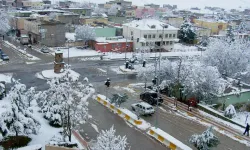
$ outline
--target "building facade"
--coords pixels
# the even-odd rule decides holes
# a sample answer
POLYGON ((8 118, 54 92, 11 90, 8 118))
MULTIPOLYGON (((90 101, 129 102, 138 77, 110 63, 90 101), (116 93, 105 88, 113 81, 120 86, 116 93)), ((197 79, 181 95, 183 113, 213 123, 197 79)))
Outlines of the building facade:
POLYGON ((228 25, 228 23, 224 21, 215 21, 211 20, 199 19, 194 19, 193 21, 195 26, 197 26, 211 29, 211 34, 214 35, 218 35, 220 31, 226 30, 228 25))
POLYGON ((65 33, 66 31, 65 24, 55 20, 47 20, 43 19, 39 20, 33 19, 28 19, 24 20, 24 30, 26 30, 28 34, 29 38, 31 44, 40 44, 52 47, 59 47, 64 46, 65 42, 65 33))
POLYGON ((133 46, 134 50, 138 51, 145 50, 152 50, 171 51, 175 42, 178 41, 177 37, 178 29, 165 23, 152 19, 145 19, 143 20, 136 20, 126 24, 123 24, 123 35, 124 37, 133 41, 133 46))
POLYGON ((80 15, 87 16, 91 16, 92 10, 89 8, 61 8, 61 10, 72 12, 80 15))

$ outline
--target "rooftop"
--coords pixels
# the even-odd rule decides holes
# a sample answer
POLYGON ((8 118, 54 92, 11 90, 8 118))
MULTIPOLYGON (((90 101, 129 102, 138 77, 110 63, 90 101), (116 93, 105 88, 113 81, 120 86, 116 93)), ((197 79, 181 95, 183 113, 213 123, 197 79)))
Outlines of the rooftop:
POLYGON ((168 24, 162 22, 158 20, 152 19, 145 19, 141 20, 135 20, 129 23, 123 24, 123 26, 126 26, 136 28, 142 30, 162 30, 165 25, 168 27, 164 28, 164 30, 178 30, 178 28, 176 28, 168 24))

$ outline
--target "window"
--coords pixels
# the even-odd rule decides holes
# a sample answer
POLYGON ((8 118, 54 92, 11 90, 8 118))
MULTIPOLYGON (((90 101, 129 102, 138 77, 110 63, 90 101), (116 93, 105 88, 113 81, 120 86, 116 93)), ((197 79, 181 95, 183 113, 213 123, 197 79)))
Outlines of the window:
POLYGON ((165 34, 165 38, 168 38, 168 34, 165 34))
POLYGON ((176 34, 173 34, 173 38, 175 38, 176 34))
POLYGON ((145 46, 145 43, 142 43, 142 46, 145 46))
POLYGON ((133 31, 131 31, 131 35, 133 35, 133 31))
POLYGON ((147 35, 144 35, 144 38, 147 39, 147 35))
POLYGON ((146 46, 149 46, 149 44, 150 43, 146 42, 146 46))
POLYGON ((169 41, 166 41, 166 45, 169 45, 169 41))
POLYGON ((173 37, 172 36, 172 34, 169 34, 169 38, 173 37))
POLYGON ((112 49, 114 49, 115 48, 115 44, 112 44, 112 49))
POLYGON ((151 35, 148 35, 148 38, 151 39, 151 35))
POLYGON ((170 41, 170 45, 174 44, 173 43, 173 41, 170 41))
POLYGON ((157 36, 154 34, 153 33, 152 38, 155 38, 157 36))
POLYGON ((162 34, 159 34, 159 38, 162 38, 162 34))
POLYGON ((166 44, 164 40, 163 43, 164 46, 166 44))

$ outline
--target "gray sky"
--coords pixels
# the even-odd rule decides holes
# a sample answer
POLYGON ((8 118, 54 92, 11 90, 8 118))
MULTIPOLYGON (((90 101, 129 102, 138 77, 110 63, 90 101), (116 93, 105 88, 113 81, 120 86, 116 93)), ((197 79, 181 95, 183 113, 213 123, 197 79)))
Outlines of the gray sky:
MULTIPOLYGON (((138 5, 142 5, 146 3, 152 3, 152 2, 156 4, 169 4, 173 5, 174 4, 178 5, 178 8, 184 8, 197 7, 204 8, 204 6, 215 6, 222 7, 228 9, 235 8, 239 8, 239 6, 243 7, 244 8, 250 7, 250 0, 126 0, 128 1, 132 1, 132 4, 138 5)), ((103 3, 109 0, 87 0, 87 1, 99 3, 103 3)), ((81 0, 76 0, 79 1, 83 1, 81 0)))

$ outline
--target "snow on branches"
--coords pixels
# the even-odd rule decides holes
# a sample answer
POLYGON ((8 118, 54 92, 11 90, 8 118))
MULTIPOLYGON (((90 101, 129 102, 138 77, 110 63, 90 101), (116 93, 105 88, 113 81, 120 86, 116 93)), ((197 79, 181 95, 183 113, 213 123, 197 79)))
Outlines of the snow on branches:
POLYGON ((193 27, 192 28, 192 24, 187 20, 185 20, 181 26, 180 29, 179 33, 179 37, 178 38, 182 41, 186 43, 193 43, 194 39, 195 41, 196 35, 196 34, 193 27))
POLYGON ((108 11, 108 15, 115 16, 116 16, 118 12, 121 8, 122 7, 116 4, 113 4, 109 10, 108 11))
POLYGON ((0 27, 1 25, 0 30, 0 35, 4 35, 6 33, 10 30, 9 19, 10 19, 9 15, 5 12, 4 11, 0 11, 0 27))
POLYGON ((7 96, 4 100, 8 102, 9 103, 4 106, 5 111, 2 111, 1 115, 0 126, 0 130, 3 136, 12 135, 19 136, 17 135, 22 135, 37 134, 39 129, 40 125, 39 121, 34 118, 32 111, 29 110, 26 101, 28 98, 27 94, 25 93, 26 89, 25 85, 20 83, 16 80, 14 85, 9 92, 7 96))
POLYGON ((99 134, 97 138, 97 142, 95 143, 91 149, 94 150, 125 150, 127 146, 128 145, 126 136, 121 137, 120 135, 116 136, 115 133, 116 131, 113 126, 108 130, 104 131, 102 130, 100 134, 99 134))
POLYGON ((81 25, 83 26, 77 26, 75 31, 76 35, 75 36, 76 40, 83 40, 84 44, 89 40, 94 40, 96 36, 95 31, 95 29, 90 27, 91 26, 85 25, 81 25))
POLYGON ((213 131, 212 127, 210 127, 200 135, 196 134, 192 135, 190 139, 189 140, 190 142, 194 144, 195 147, 199 150, 208 150, 212 147, 216 147, 219 143, 218 137, 215 136, 212 131, 213 131))
POLYGON ((81 82, 78 80, 72 80, 75 78, 71 78, 69 73, 67 73, 62 77, 53 79, 47 82, 49 86, 49 89, 39 94, 44 96, 39 100, 41 104, 41 109, 44 114, 45 118, 49 120, 51 125, 56 126, 62 126, 64 130, 64 134, 69 137, 69 141, 71 141, 71 132, 72 128, 77 129, 81 124, 85 123, 88 118, 88 103, 87 99, 94 93, 94 89, 93 89, 91 84, 81 82))
POLYGON ((234 77, 238 74, 247 71, 247 66, 248 68, 249 64, 250 53, 248 49, 250 44, 248 41, 243 40, 239 39, 235 39, 234 41, 223 40, 223 39, 212 38, 209 43, 205 52, 204 51, 203 60, 204 64, 205 64, 217 67, 220 73, 225 75, 229 77, 234 77))
POLYGON ((225 117, 232 118, 236 115, 236 111, 233 105, 230 104, 225 110, 224 115, 225 117))

